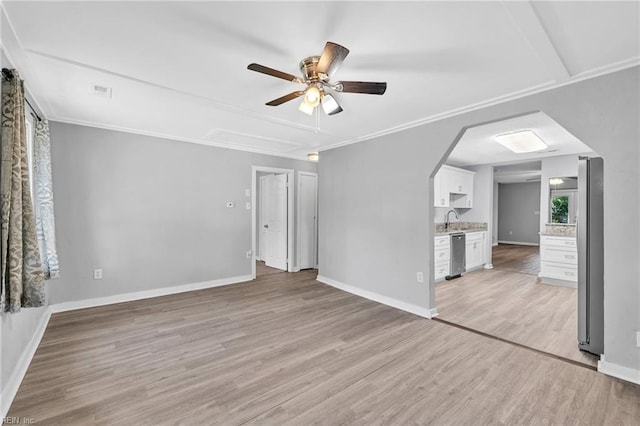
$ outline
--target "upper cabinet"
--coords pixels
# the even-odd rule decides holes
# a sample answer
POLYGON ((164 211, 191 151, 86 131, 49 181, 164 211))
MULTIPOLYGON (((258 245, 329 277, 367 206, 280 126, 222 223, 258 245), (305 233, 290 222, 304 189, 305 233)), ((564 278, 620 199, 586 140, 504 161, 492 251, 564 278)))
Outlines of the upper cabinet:
POLYGON ((449 170, 442 167, 439 171, 434 178, 434 206, 439 207, 450 207, 449 184, 449 170))
POLYGON ((441 207, 469 208, 473 207, 473 184, 475 172, 470 171, 449 166, 443 165, 434 178, 434 207, 441 207))

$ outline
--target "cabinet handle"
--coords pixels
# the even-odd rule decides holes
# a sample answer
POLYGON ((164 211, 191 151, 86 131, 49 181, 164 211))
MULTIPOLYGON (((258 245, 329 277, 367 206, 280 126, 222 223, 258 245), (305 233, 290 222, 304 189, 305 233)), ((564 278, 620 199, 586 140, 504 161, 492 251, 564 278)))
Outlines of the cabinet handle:
POLYGON ((565 275, 568 276, 574 276, 574 273, 573 272, 569 272, 565 271, 565 275))
POLYGON ((458 189, 461 193, 462 191, 462 186, 458 186, 458 189))
POLYGON ((573 259, 576 257, 573 255, 565 255, 565 258, 569 259, 573 259))

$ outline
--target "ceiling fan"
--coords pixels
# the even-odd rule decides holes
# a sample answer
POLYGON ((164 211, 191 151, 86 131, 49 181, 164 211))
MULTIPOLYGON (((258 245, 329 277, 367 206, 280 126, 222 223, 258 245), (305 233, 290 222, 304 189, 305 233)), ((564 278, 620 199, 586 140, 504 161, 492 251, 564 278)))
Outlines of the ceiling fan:
POLYGON ((330 79, 349 53, 349 49, 332 42, 327 42, 321 55, 308 57, 302 60, 299 64, 303 77, 299 77, 252 62, 247 68, 251 70, 293 82, 307 85, 306 89, 298 90, 266 103, 269 106, 277 106, 304 95, 303 100, 298 109, 309 115, 313 114, 315 108, 320 104, 327 115, 333 115, 343 111, 333 95, 328 91, 383 95, 386 90, 386 82, 339 81, 334 83, 330 82, 330 79))

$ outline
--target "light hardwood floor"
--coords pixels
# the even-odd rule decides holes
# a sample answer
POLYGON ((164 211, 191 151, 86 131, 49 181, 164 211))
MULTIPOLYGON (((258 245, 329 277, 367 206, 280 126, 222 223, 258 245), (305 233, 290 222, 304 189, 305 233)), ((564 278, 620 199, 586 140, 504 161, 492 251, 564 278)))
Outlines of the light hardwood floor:
POLYGON ((546 356, 391 308, 335 289, 315 281, 314 270, 292 274, 281 272, 262 275, 253 282, 65 313, 54 314, 8 415, 26 417, 47 425, 147 425, 333 424, 637 424, 640 420, 640 387, 546 356))
POLYGON ((528 274, 537 275, 540 271, 539 246, 531 246, 508 244, 499 244, 493 247, 492 252, 492 263, 495 269, 524 273, 528 274))
POLYGON ((440 317, 444 320, 556 355, 593 366, 597 365, 597 357, 577 349, 577 298, 576 289, 540 283, 535 270, 539 264, 538 255, 538 247, 533 247, 501 244, 494 248, 493 262, 494 270, 479 270, 471 272, 458 279, 436 284, 436 304, 440 317))

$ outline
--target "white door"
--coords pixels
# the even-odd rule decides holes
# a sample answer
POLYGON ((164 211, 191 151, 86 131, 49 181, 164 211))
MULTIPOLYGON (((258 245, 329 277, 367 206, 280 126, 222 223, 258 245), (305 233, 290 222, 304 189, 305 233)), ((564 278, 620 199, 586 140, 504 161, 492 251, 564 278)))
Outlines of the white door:
POLYGON ((265 201, 267 198, 264 191, 266 187, 265 183, 267 176, 261 176, 259 179, 259 189, 258 212, 258 230, 257 234, 258 238, 258 242, 257 246, 258 248, 256 258, 258 260, 264 260, 265 255, 266 251, 265 245, 266 239, 266 228, 264 228, 265 220, 265 201))
POLYGON ((264 221, 263 225, 265 240, 264 244, 265 252, 262 256, 267 266, 273 267, 278 269, 287 270, 287 183, 288 179, 287 174, 267 175, 264 182, 264 221))
POLYGON ((298 188, 299 207, 298 216, 298 244, 299 250, 298 265, 299 269, 307 269, 316 267, 317 227, 317 178, 316 174, 299 173, 298 188))

